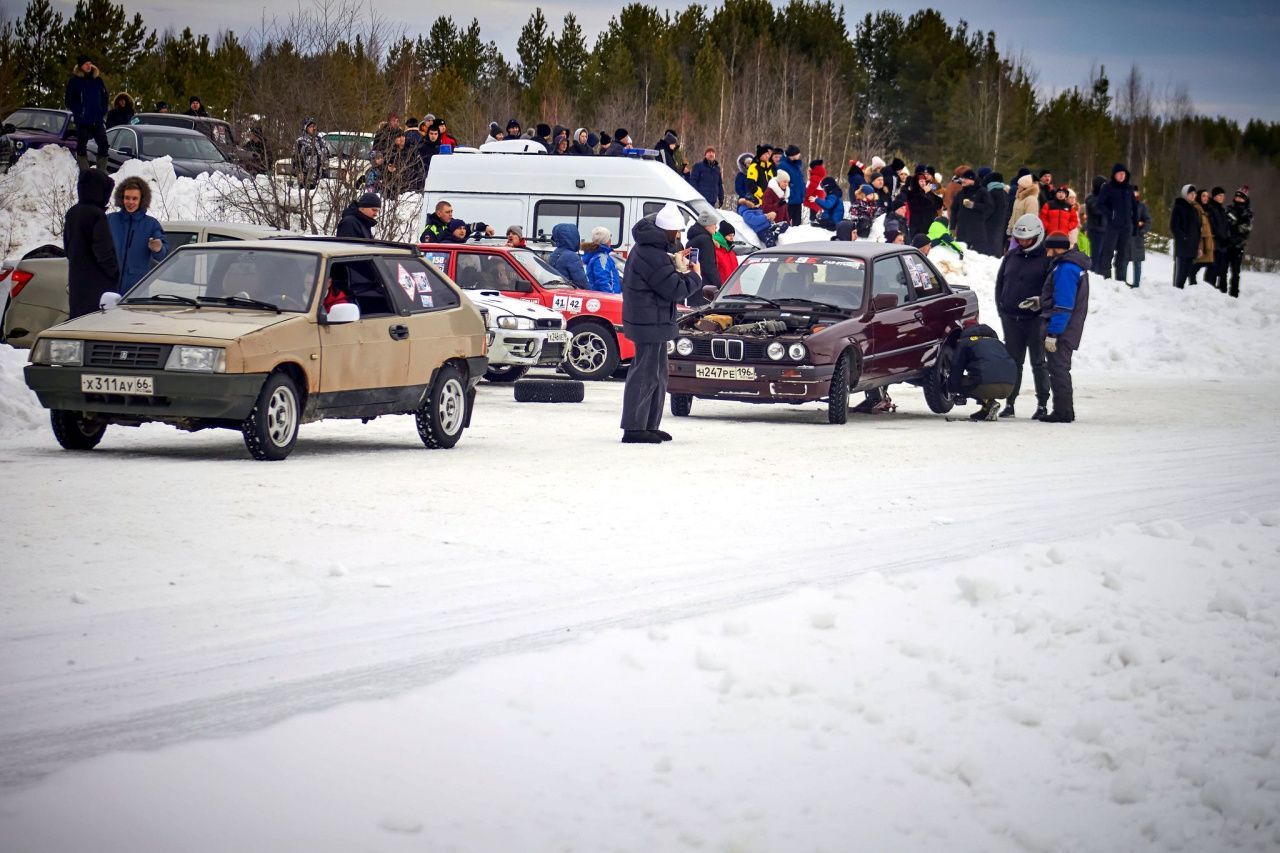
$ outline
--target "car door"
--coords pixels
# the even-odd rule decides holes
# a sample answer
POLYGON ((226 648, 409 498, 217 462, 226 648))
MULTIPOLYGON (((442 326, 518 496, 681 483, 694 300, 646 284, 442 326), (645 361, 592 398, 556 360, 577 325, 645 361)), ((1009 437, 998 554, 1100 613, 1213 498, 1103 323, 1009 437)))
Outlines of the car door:
POLYGON ((394 304, 406 321, 410 353, 406 384, 412 387, 425 387, 440 364, 450 357, 471 355, 471 344, 466 338, 475 333, 474 326, 462 324, 461 296, 435 266, 418 257, 396 256, 380 258, 378 262, 384 279, 388 282, 394 304))
POLYGON ((326 409, 357 409, 362 406, 392 403, 401 395, 407 378, 411 344, 407 324, 408 310, 400 311, 393 301, 380 267, 374 258, 344 258, 332 260, 326 272, 325 287, 337 286, 341 290, 352 292, 361 311, 361 318, 354 323, 320 325, 321 364, 320 377, 321 406, 326 409))
POLYGON ((939 341, 945 338, 949 330, 959 325, 962 319, 963 303, 953 298, 947 291, 939 275, 922 256, 912 253, 906 253, 902 257, 915 298, 914 302, 921 327, 918 334, 920 345, 916 354, 915 370, 920 370, 932 364, 937 354, 939 341))
POLYGON ((869 354, 864 361, 864 373, 874 378, 894 377, 905 373, 912 358, 911 352, 920 323, 915 314, 915 307, 912 303, 913 295, 900 259, 896 255, 875 259, 872 270, 872 295, 870 304, 874 306, 878 297, 894 296, 897 300, 894 306, 876 310, 867 326, 870 341, 869 354))

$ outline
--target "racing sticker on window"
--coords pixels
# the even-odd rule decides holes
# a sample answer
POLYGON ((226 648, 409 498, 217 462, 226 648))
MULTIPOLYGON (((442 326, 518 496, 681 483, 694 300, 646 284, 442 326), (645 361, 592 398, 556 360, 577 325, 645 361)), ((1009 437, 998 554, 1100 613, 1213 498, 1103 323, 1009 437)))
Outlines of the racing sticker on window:
POLYGON ((404 290, 406 297, 410 300, 414 299, 415 289, 414 277, 402 264, 397 264, 397 273, 399 286, 404 290))
POLYGON ((583 306, 583 299, 580 297, 571 297, 564 295, 556 295, 553 299, 552 309, 559 311, 565 311, 571 313, 581 313, 583 306))
POLYGON ((434 307, 433 296, 429 293, 420 293, 419 298, 422 307, 429 308, 434 307))
POLYGON ((426 293, 431 293, 432 289, 428 273, 424 271, 413 273, 413 279, 416 286, 416 289, 419 294, 426 293))
POLYGON ((447 264, 447 256, 445 253, 433 252, 428 252, 423 255, 424 259, 442 272, 445 271, 447 264))

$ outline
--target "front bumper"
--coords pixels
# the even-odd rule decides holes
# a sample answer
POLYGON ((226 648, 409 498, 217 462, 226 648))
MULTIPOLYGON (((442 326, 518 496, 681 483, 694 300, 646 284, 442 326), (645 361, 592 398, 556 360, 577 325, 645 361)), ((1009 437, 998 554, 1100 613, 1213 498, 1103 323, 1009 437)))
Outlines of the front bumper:
POLYGON ((526 366, 557 366, 563 361, 567 353, 570 337, 567 332, 559 332, 566 339, 552 343, 549 339, 553 332, 543 331, 519 331, 497 330, 490 333, 492 339, 489 344, 488 358, 491 364, 505 366, 509 365, 526 366))
POLYGON ((28 364, 24 370, 26 382, 46 408, 112 415, 145 420, 197 419, 242 421, 252 411, 267 374, 213 374, 147 370, 117 370, 95 367, 57 367, 28 364), (82 392, 80 383, 82 374, 151 377, 155 392, 155 396, 141 396, 82 392))
POLYGON ((749 402, 782 402, 797 403, 818 401, 828 397, 835 365, 751 364, 686 360, 669 357, 668 392, 704 398, 734 399, 749 402), (756 378, 741 380, 701 378, 696 376, 697 365, 737 368, 749 367, 754 369, 756 378))

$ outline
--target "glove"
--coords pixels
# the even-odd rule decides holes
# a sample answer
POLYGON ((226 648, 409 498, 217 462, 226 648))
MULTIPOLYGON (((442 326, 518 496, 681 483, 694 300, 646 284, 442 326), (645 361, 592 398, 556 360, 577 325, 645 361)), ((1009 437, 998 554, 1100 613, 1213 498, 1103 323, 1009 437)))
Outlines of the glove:
POLYGON ((1044 346, 1046 351, 1050 353, 1056 353, 1058 344, 1057 337, 1053 336, 1049 336, 1045 338, 1044 346))
POLYGON ((974 208, 974 202, 970 199, 964 199, 961 204, 966 208, 974 208))
POLYGON ((1019 302, 1018 308, 1025 311, 1038 312, 1041 310, 1041 298, 1038 296, 1034 296, 1019 302))

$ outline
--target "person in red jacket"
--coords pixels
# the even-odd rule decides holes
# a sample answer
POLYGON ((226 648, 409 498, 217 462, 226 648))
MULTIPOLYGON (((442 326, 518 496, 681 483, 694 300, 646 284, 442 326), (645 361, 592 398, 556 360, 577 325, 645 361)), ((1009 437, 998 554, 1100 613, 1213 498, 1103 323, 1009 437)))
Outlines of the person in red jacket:
POLYGON ((1061 232, 1068 235, 1079 227, 1078 213, 1071 205, 1069 201, 1069 188, 1065 185, 1059 185, 1054 190, 1052 198, 1041 207, 1040 216, 1046 233, 1061 232))
POLYGON ((715 247, 715 262, 722 282, 727 281, 728 277, 735 271, 739 263, 737 257, 733 251, 736 232, 734 226, 727 220, 721 220, 717 231, 712 234, 715 247))
POLYGON ((826 194, 820 185, 827 174, 823 160, 819 159, 811 162, 809 166, 809 176, 803 204, 811 213, 810 219, 811 223, 822 210, 816 202, 817 199, 825 198, 826 194))

